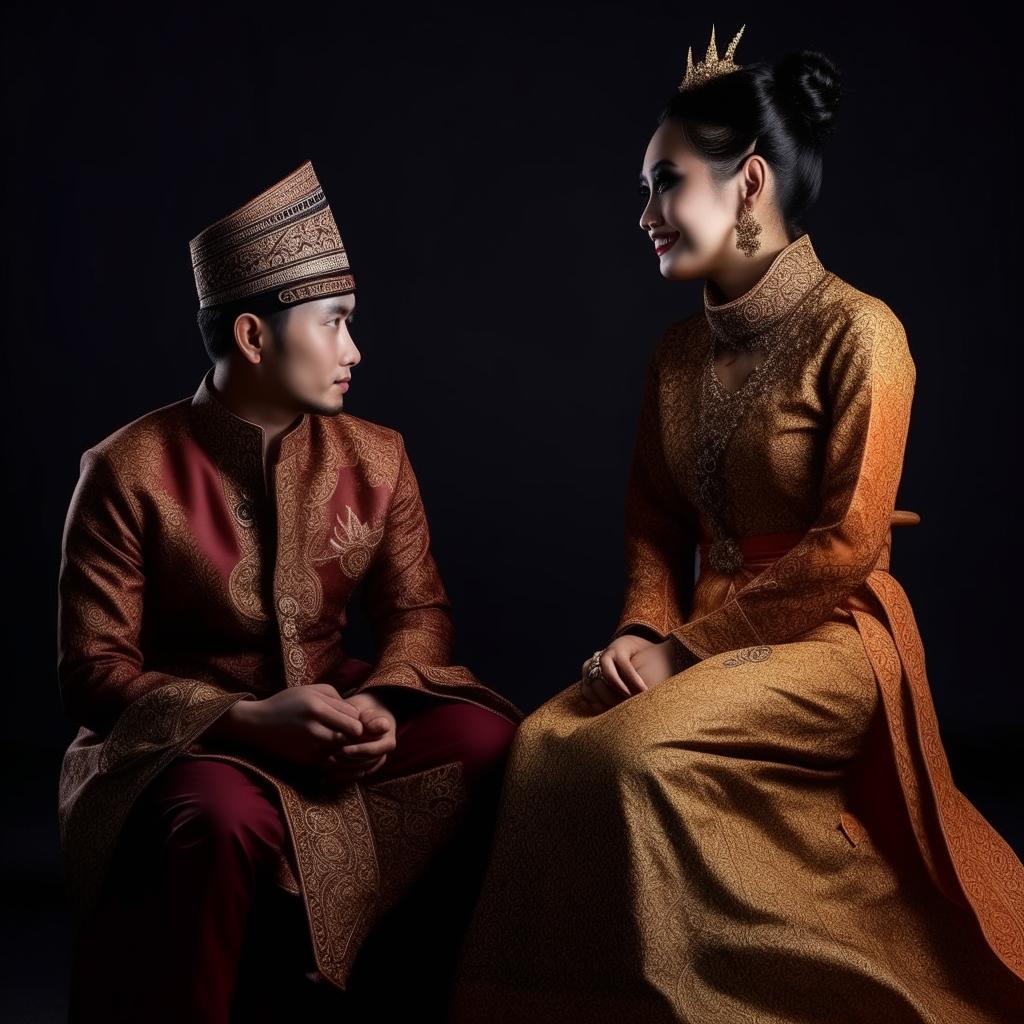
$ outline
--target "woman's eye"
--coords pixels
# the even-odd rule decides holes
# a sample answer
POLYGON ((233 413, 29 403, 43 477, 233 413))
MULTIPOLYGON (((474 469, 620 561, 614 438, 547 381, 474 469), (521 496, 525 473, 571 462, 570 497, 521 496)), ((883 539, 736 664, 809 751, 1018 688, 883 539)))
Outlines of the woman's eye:
MULTIPOLYGON (((669 178, 659 177, 654 179, 654 186, 655 190, 658 194, 662 194, 679 183, 679 178, 669 178)), ((646 184, 639 185, 639 194, 641 199, 648 200, 650 195, 650 190, 646 184)))

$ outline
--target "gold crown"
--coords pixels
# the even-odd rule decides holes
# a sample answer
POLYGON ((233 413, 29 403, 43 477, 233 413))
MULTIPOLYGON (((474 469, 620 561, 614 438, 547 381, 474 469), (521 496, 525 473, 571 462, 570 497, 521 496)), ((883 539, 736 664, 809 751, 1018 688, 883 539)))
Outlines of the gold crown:
POLYGON ((704 84, 717 76, 737 70, 742 66, 734 63, 732 57, 746 25, 742 26, 730 43, 722 58, 718 58, 714 25, 712 25, 711 37, 706 57, 694 66, 692 58, 692 47, 688 48, 686 73, 678 87, 679 91, 704 84))

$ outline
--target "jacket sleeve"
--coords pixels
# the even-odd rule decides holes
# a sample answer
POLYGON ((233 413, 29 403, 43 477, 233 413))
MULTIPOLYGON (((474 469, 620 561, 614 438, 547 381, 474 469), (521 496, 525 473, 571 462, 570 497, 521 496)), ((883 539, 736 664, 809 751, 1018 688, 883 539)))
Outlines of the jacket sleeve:
POLYGON ((206 682, 145 669, 139 642, 145 587, 142 535, 136 517, 107 458, 92 448, 82 454, 79 476, 65 520, 58 585, 58 687, 63 709, 73 721, 106 736, 130 704, 162 687, 169 687, 157 703, 170 715, 174 703, 189 707, 195 729, 206 727, 235 700, 255 696, 247 694, 231 694, 206 682), (209 707, 208 717, 195 705, 200 694, 209 707))
POLYGON ((697 514, 672 481, 663 447, 658 380, 657 352, 648 365, 639 421, 627 487, 625 510, 625 554, 626 586, 623 606, 613 638, 626 633, 634 633, 660 642, 686 619, 686 605, 693 588, 695 548, 698 536, 697 514))
POLYGON ((823 464, 820 512, 801 540, 785 554, 735 592, 722 606, 671 631, 675 639, 700 659, 743 646, 785 642, 830 619, 836 607, 867 580, 887 540, 902 470, 916 375, 903 326, 889 308, 878 303, 854 315, 838 341, 826 372, 832 422, 823 464))
POLYGON ((377 647, 377 660, 373 670, 359 685, 343 692, 346 697, 368 689, 397 685, 403 692, 388 694, 388 706, 405 707, 405 701, 415 705, 420 694, 408 694, 408 687, 419 688, 421 684, 419 669, 425 666, 447 666, 452 652, 454 630, 450 604, 431 550, 429 527, 418 484, 404 445, 400 442, 399 469, 381 543, 366 577, 365 604, 377 647))

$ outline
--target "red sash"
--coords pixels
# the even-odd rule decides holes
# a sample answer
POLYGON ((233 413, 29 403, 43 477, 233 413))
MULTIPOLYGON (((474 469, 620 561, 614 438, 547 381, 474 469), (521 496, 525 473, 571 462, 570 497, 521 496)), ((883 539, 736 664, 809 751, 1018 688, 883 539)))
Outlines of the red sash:
MULTIPOLYGON (((744 560, 744 564, 765 562, 769 564, 781 557, 805 536, 804 532, 793 531, 759 534, 736 539, 744 560)), ((710 539, 702 539, 699 545, 701 570, 707 563, 711 543, 710 539)))

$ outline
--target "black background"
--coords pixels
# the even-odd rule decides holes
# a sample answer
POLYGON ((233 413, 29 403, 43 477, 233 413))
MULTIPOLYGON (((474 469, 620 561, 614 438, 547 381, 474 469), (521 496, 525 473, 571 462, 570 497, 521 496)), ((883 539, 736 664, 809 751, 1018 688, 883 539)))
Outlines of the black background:
POLYGON ((345 409, 403 432, 430 516, 435 553, 456 612, 457 660, 528 711, 577 678, 580 661, 608 638, 622 599, 622 507, 644 365, 666 325, 700 307, 700 283, 666 283, 638 221, 637 173, 657 112, 684 70, 688 44, 702 58, 714 17, 720 51, 746 21, 736 60, 776 59, 790 49, 819 48, 839 63, 847 90, 809 232, 824 266, 890 305, 905 325, 919 376, 898 507, 919 512, 921 525, 894 533, 893 571, 909 593, 926 648, 929 677, 956 782, 1020 853, 1024 848, 1024 814, 1015 779, 1021 733, 1016 476, 1020 386, 1012 270, 1021 237, 1012 152, 1014 29, 975 3, 948 21, 913 10, 719 4, 712 8, 659 2, 411 8, 348 4, 104 10, 21 3, 6 7, 3 47, 4 177, 3 313, 7 673, 2 731, 7 834, 3 866, 11 946, 3 958, 8 1020, 60 1020, 69 943, 56 831, 56 781, 61 755, 76 727, 62 716, 55 677, 56 587, 62 526, 83 450, 142 413, 191 395, 209 364, 197 329, 188 240, 207 224, 311 158, 334 211, 357 278, 355 338, 363 353, 345 409))

